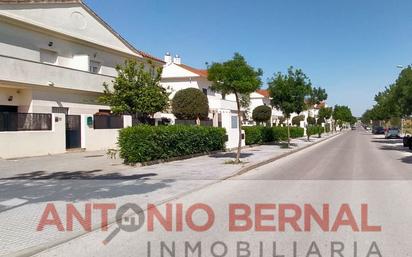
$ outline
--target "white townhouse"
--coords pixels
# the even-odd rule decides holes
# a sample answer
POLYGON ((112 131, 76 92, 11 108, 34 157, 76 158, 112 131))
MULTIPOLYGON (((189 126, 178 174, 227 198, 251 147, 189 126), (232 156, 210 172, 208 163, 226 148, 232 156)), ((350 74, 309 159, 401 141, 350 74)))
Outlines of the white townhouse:
POLYGON ((146 63, 150 59, 156 66, 162 66, 165 62, 136 49, 117 33, 93 11, 80 0, 0 0, 0 158, 8 158, 66 152, 66 148, 84 148, 88 150, 103 149, 114 146, 116 139, 117 129, 131 124, 131 117, 98 119, 93 115, 99 112, 108 112, 110 108, 97 102, 97 97, 102 93, 104 81, 110 84, 117 74, 115 68, 117 64, 121 64, 127 59, 133 59, 146 63))
MULTIPOLYGON (((207 96, 209 104, 209 118, 213 120, 213 126, 225 128, 228 135, 228 140, 226 147, 230 149, 237 147, 239 138, 238 133, 238 126, 242 126, 238 122, 237 107, 234 94, 225 96, 210 89, 211 83, 207 78, 208 75, 207 70, 199 69, 183 64, 180 57, 177 54, 174 58, 168 52, 164 57, 164 64, 161 84, 170 94, 170 99, 172 99, 177 91, 188 88, 196 88, 200 90, 207 96)), ((175 118, 173 114, 169 113, 163 113, 159 116, 170 118, 174 122, 175 118)), ((241 145, 245 144, 244 139, 241 145)))
POLYGON ((271 100, 269 95, 269 91, 265 89, 260 89, 250 94, 250 104, 246 111, 246 118, 244 123, 247 125, 254 125, 255 123, 253 120, 252 115, 253 111, 256 107, 264 105, 272 108, 272 116, 271 114, 270 124, 276 123, 277 122, 279 118, 283 116, 282 112, 272 107, 271 100))

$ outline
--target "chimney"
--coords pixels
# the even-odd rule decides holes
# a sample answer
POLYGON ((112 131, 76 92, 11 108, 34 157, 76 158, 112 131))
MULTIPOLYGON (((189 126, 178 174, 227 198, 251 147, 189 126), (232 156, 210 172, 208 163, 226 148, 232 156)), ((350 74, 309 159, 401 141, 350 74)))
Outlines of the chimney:
POLYGON ((169 52, 167 52, 164 57, 164 61, 168 64, 172 62, 172 58, 169 52))
POLYGON ((175 55, 174 59, 173 57, 173 62, 176 64, 181 64, 181 59, 179 55, 175 55))

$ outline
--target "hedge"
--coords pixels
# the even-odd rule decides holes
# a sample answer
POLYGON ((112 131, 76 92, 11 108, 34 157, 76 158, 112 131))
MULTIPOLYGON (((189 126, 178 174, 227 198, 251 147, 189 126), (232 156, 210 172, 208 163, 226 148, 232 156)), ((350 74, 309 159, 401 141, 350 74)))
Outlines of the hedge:
MULTIPOLYGON (((241 128, 245 131, 246 141, 246 145, 259 144, 272 142, 279 141, 287 141, 287 127, 275 127, 253 126, 248 126, 241 128)), ((296 138, 304 136, 304 129, 297 127, 291 127, 290 130, 291 138, 296 138)))
POLYGON ((320 138, 322 133, 323 135, 324 131, 324 128, 321 126, 308 126, 307 131, 307 137, 309 141, 310 137, 310 136, 314 135, 318 135, 320 138))
POLYGON ((167 159, 175 157, 191 155, 192 154, 203 153, 220 150, 224 150, 226 138, 226 131, 222 128, 197 126, 178 125, 168 126, 157 126, 139 125, 126 128, 120 130, 118 142, 120 149, 120 157, 124 159, 125 163, 133 164, 140 162, 145 162, 162 159, 167 159))

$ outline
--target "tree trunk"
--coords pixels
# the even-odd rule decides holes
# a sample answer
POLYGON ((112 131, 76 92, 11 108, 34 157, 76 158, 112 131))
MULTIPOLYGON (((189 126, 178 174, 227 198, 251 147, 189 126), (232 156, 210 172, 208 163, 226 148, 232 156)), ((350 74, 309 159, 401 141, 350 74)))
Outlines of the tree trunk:
POLYGON ((290 148, 290 121, 289 123, 290 119, 288 116, 287 121, 287 125, 288 129, 287 127, 288 135, 288 148, 290 148))
POLYGON ((242 144, 242 138, 241 121, 241 115, 240 104, 239 97, 237 93, 235 93, 236 101, 237 105, 238 123, 238 131, 239 135, 238 146, 235 163, 240 163, 241 148, 242 144))

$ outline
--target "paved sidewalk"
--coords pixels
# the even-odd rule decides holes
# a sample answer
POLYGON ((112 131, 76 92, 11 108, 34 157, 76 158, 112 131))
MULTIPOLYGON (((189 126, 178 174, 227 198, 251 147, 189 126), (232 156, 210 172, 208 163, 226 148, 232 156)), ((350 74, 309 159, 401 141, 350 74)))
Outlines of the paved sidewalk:
MULTIPOLYGON (((287 149, 278 145, 265 145, 242 149, 242 165, 224 164, 229 160, 233 160, 235 152, 221 153, 184 160, 142 167, 130 167, 119 164, 112 171, 108 169, 94 170, 90 167, 80 170, 76 169, 67 172, 63 170, 39 171, 22 172, 0 179, 0 243, 0 256, 14 253, 18 256, 27 253, 31 254, 78 236, 86 232, 75 222, 73 232, 60 232, 52 226, 48 226, 42 231, 35 231, 47 203, 54 203, 62 221, 64 227, 66 227, 66 203, 73 203, 80 210, 84 210, 85 203, 114 203, 118 206, 128 203, 134 203, 144 206, 148 203, 158 203, 176 198, 186 193, 203 187, 234 175, 267 160, 272 159, 311 145, 325 138, 320 139, 313 137, 309 143, 304 138, 292 140, 292 149, 287 149)), ((99 213, 92 212, 92 222, 96 225, 100 224, 99 213)), ((78 168, 79 163, 75 163, 76 159, 68 154, 64 159, 73 161, 68 164, 78 168)), ((109 221, 114 222, 114 213, 109 213, 109 221)))

